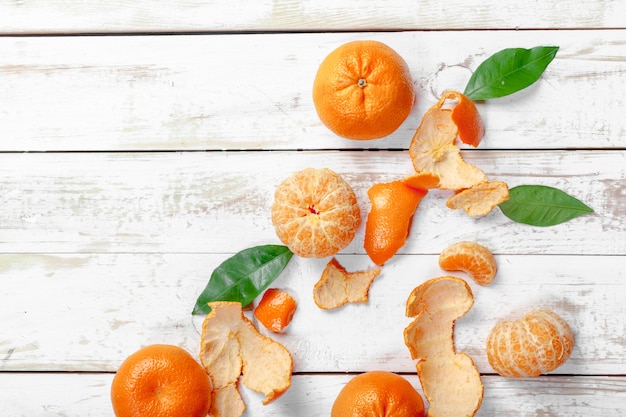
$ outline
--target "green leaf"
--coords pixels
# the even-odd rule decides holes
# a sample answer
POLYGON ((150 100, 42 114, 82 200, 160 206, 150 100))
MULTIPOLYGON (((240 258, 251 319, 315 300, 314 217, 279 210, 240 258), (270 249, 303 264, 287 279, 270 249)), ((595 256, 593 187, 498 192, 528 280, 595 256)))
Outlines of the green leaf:
POLYGON ((559 47, 553 46, 540 46, 529 49, 519 48, 510 48, 499 51, 481 63, 471 77, 465 89, 464 94, 473 100, 484 100, 506 96, 526 88, 536 82, 556 55, 559 47))
POLYGON ((594 212, 594 210, 575 198, 556 188, 538 185, 521 185, 510 189, 510 194, 509 199, 499 205, 504 215, 514 221, 535 226, 551 226, 566 222, 581 215, 594 212))
POLYGON ((205 288, 198 298, 191 314, 206 314, 211 310, 207 303, 214 301, 233 301, 240 302, 244 308, 269 286, 279 275, 294 255, 286 246, 276 245, 265 245, 245 249, 226 260, 214 270, 205 288))

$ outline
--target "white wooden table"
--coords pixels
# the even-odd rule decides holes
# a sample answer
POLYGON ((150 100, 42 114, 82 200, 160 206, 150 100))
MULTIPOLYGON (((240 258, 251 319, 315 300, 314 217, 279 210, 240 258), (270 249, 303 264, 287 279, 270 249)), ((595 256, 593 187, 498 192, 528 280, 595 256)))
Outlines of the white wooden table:
MULTIPOLYGON (((113 416, 108 390, 115 371, 126 355, 149 343, 179 344, 197 357, 202 317, 189 314, 214 267, 239 250, 259 244, 278 243, 268 214, 275 186, 292 172, 310 166, 326 166, 342 174, 355 189, 364 215, 368 209, 367 189, 374 183, 399 178, 412 172, 407 146, 423 114, 444 89, 462 89, 475 67, 492 53, 507 47, 561 46, 556 58, 536 85, 513 96, 478 104, 488 132, 478 149, 463 149, 464 158, 483 169, 489 178, 515 184, 539 184, 557 187, 589 204, 596 212, 555 227, 539 228, 513 223, 497 210, 478 220, 445 208, 446 192, 432 192, 422 203, 413 222, 410 239, 371 287, 369 304, 350 305, 333 312, 321 311, 313 303, 312 288, 327 260, 293 259, 274 285, 295 293, 299 308, 286 334, 272 336, 291 350, 295 363, 292 389, 274 403, 262 407, 260 395, 241 388, 251 416, 327 417, 339 389, 356 373, 379 368, 400 373, 419 389, 419 381, 401 333, 410 320, 403 315, 408 292, 427 279, 442 275, 436 257, 448 244, 461 239, 478 240, 494 251, 500 271, 492 287, 473 287, 476 305, 456 325, 456 348, 473 356, 482 375, 486 394, 478 416, 621 416, 626 408, 626 116, 626 2, 605 0, 545 2, 482 0, 423 1, 395 0, 368 6, 359 1, 145 1, 0 0, 0 415, 4 416, 113 416), (319 122, 312 105, 310 86, 321 59, 335 47, 352 39, 376 39, 389 44, 407 60, 415 81, 418 101, 407 121, 390 138, 358 143, 336 137, 319 122), (570 323, 578 339, 570 360, 555 372, 535 379, 510 380, 497 376, 485 358, 485 338, 497 320, 515 317, 533 308, 552 308, 570 323)), ((337 257, 350 270, 372 265, 363 249, 363 225, 353 243, 337 257)))

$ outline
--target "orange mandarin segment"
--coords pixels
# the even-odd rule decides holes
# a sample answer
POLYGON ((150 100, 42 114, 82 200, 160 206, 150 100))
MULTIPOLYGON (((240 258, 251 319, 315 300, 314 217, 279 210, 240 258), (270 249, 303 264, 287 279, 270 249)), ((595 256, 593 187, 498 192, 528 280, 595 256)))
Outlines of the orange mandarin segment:
POLYGON ((495 260, 490 250, 484 246, 476 242, 470 241, 460 241, 449 246, 441 252, 439 259, 439 264, 441 268, 447 271, 462 271, 468 274, 480 285, 487 285, 491 283, 496 275, 497 269, 495 260))

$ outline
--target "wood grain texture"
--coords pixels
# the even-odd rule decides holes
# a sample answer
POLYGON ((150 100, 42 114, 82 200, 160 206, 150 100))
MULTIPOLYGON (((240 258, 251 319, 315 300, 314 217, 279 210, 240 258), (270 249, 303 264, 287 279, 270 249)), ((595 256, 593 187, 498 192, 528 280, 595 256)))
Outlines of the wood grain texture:
MULTIPOLYGON (((269 214, 276 186, 294 172, 307 167, 329 167, 343 176, 355 190, 362 212, 362 224, 354 241, 342 253, 363 253, 364 224, 370 206, 366 191, 375 183, 399 179, 414 172, 407 151, 338 152, 261 152, 129 153, 56 153, 0 154, 0 232, 0 252, 9 253, 234 253, 248 246, 278 242, 269 214)), ((464 159, 484 170, 489 179, 506 181, 511 187, 522 184, 539 184, 560 188, 593 208, 596 212, 554 227, 533 227, 512 222, 497 209, 485 217, 471 218, 465 212, 449 210, 444 204, 452 192, 433 190, 422 202, 414 219, 411 237, 399 253, 433 254, 452 239, 489 239, 496 253, 515 254, 538 254, 625 255, 626 249, 623 196, 626 177, 626 152, 564 151, 497 151, 467 151, 464 159)))
MULTIPOLYGON (((475 417, 487 417, 496 415, 504 417, 553 417, 566 415, 570 417, 588 417, 591 413, 608 417, 617 417, 623 415, 623 406, 626 401, 626 377, 543 377, 538 379, 514 381, 488 376, 482 378, 485 386, 485 397, 481 408, 475 417)), ((112 378, 111 374, 16 374, 12 375, 0 374, 0 400, 7 415, 18 417, 56 417, 60 415, 68 417, 96 417, 113 415, 108 392, 112 378), (24 391, 32 392, 28 399, 21 395, 24 391)), ((244 416, 307 417, 327 417, 338 393, 353 375, 295 375, 290 389, 276 401, 266 406, 262 405, 260 396, 244 387, 239 388, 248 406, 244 416)), ((419 383, 415 375, 404 375, 420 392, 419 383)))
POLYGON ((511 96, 478 104, 487 130, 480 149, 529 149, 626 148, 625 97, 614 92, 626 90, 626 30, 560 31, 494 31, 367 33, 254 34, 187 36, 26 37, 0 37, 0 151, 187 150, 259 149, 406 149, 424 113, 446 89, 462 90, 476 67, 490 55, 506 47, 530 47, 547 44, 561 46, 556 58, 536 85, 511 96), (389 137, 372 141, 350 141, 335 136, 318 119, 311 98, 312 83, 320 61, 337 46, 354 39, 377 39, 390 45, 406 59, 413 75, 418 101, 405 123, 389 137))
POLYGON ((504 3, 496 0, 486 0, 478 3, 459 0, 443 2, 431 0, 416 2, 408 0, 395 0, 378 3, 350 0, 339 2, 329 0, 247 1, 212 0, 208 1, 188 0, 173 3, 162 0, 114 1, 89 0, 78 3, 65 0, 50 0, 19 1, 1 0, 0 5, 0 29, 2 33, 73 33, 80 32, 103 33, 159 31, 165 32, 188 31, 227 31, 340 30, 357 30, 388 29, 401 30, 424 29, 486 29, 501 28, 514 29, 537 28, 623 28, 626 5, 623 1, 596 0, 549 2, 526 2, 517 0, 504 3))
MULTIPOLYGON (((439 268, 436 255, 401 255, 389 262, 371 287, 367 304, 352 304, 330 311, 319 309, 313 301, 312 290, 328 260, 294 258, 272 286, 289 291, 297 300, 298 308, 292 322, 283 334, 276 335, 266 330, 250 316, 263 333, 284 344, 294 356, 294 373, 342 373, 382 369, 398 372, 415 372, 415 365, 404 342, 403 330, 413 320, 404 316, 406 299, 413 289, 430 278, 451 274, 467 279, 474 293, 475 302, 469 313, 458 321, 455 328, 456 349, 471 355, 482 373, 494 373, 486 359, 485 346, 488 333, 498 321, 518 318, 532 309, 543 308, 554 310, 569 323, 576 335, 576 345, 570 359, 553 373, 575 375, 622 375, 626 373, 623 357, 626 311, 621 303, 626 281, 622 256, 496 255, 498 273, 492 285, 480 287, 462 273, 448 273, 439 268)), ((197 356, 203 316, 191 316, 192 308, 214 269, 230 255, 184 254, 37 254, 0 255, 0 299, 0 321, 4 324, 0 342, 0 371, 22 371, 113 372, 130 353, 150 343, 168 343, 182 346, 197 356)), ((342 255, 337 258, 348 270, 361 270, 373 265, 367 256, 342 255)), ((486 236, 478 241, 493 247, 493 240, 486 236)))

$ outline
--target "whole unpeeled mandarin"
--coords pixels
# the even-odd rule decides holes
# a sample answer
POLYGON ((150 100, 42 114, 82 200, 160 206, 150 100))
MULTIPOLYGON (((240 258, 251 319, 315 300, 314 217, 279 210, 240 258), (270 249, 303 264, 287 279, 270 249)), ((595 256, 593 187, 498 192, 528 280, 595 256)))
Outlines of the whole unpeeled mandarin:
POLYGON ((366 140, 382 138, 396 131, 409 115, 415 100, 413 81, 407 64, 399 54, 386 44, 371 40, 351 41, 340 46, 329 54, 320 65, 313 84, 313 101, 320 120, 334 133, 347 139, 366 140))
POLYGON ((207 415, 211 404, 211 383, 209 377, 202 366, 185 350, 177 346, 161 344, 155 344, 140 349, 126 358, 120 366, 112 381, 111 390, 111 399, 114 412, 117 417, 203 417, 207 415))
POLYGON ((406 379, 395 373, 384 371, 369 371, 354 377, 343 387, 336 398, 331 410, 331 417, 424 417, 424 404, 421 396, 406 379))

